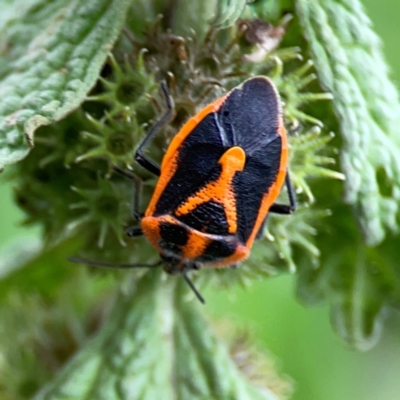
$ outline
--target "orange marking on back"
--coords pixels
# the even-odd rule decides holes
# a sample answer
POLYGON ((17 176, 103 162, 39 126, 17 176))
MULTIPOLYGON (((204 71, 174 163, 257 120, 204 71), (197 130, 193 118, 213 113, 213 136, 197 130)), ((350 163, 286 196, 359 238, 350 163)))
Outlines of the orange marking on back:
POLYGON ((150 217, 145 217, 141 219, 140 223, 143 233, 152 245, 159 251, 161 251, 161 250, 158 244, 160 237, 159 225, 160 221, 159 219, 155 217, 149 216, 150 217))
POLYGON ((209 114, 218 111, 228 95, 227 93, 226 95, 218 99, 204 108, 193 117, 186 122, 176 136, 172 140, 164 156, 161 166, 161 173, 159 178, 151 200, 144 216, 149 216, 154 214, 155 207, 165 187, 166 187, 178 168, 177 163, 178 154, 180 145, 199 123, 209 114))
POLYGON ((176 213, 179 216, 187 214, 194 210, 197 206, 210 200, 222 204, 226 213, 229 229, 229 233, 234 234, 237 230, 237 219, 235 195, 232 189, 232 181, 236 173, 243 170, 246 159, 245 151, 241 148, 236 146, 227 150, 218 161, 222 168, 221 174, 217 180, 208 184, 188 199, 187 201, 177 208, 176 213))
POLYGON ((234 254, 214 263, 206 264, 205 267, 226 267, 244 260, 248 257, 250 253, 250 249, 248 247, 241 244, 238 244, 237 246, 234 254))
POLYGON ((195 230, 191 230, 188 242, 186 244, 182 249, 182 257, 189 260, 193 260, 202 255, 207 246, 211 243, 212 239, 207 235, 195 230))

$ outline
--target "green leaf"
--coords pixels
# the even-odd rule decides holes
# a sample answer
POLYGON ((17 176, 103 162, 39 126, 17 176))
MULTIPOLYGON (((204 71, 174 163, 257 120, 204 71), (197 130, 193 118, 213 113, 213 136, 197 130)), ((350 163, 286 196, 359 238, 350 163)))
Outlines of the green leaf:
MULTIPOLYGON (((108 313, 111 293, 115 292, 115 273, 96 273, 81 266, 76 266, 71 269, 75 272, 67 278, 64 273, 62 283, 46 279, 44 283, 50 288, 51 296, 44 296, 43 286, 38 290, 32 287, 29 294, 16 288, 7 296, 7 301, 0 302, 0 352, 2 356, 2 361, 0 367, 0 399, 31 399, 46 383, 50 381, 66 362, 75 354, 76 350, 86 344, 98 329, 108 313)), ((62 265, 57 264, 55 259, 52 264, 47 266, 57 272, 62 265)), ((25 276, 20 276, 21 279, 28 279, 31 275, 27 270, 25 276)))
POLYGON ((216 14, 214 18, 211 23, 215 27, 219 29, 227 28, 233 25, 240 16, 244 9, 246 5, 247 1, 245 0, 220 0, 217 3, 216 14))
POLYGON ((342 250, 344 254, 337 259, 341 265, 331 266, 330 271, 335 273, 330 280, 330 288, 332 301, 331 316, 333 326, 337 333, 352 346, 359 350, 367 350, 373 347, 379 339, 382 331, 384 312, 384 305, 385 299, 381 296, 380 289, 381 283, 373 265, 367 256, 365 246, 360 242, 355 250, 352 246, 342 250))
POLYGON ((196 1, 178 0, 174 2, 174 8, 172 22, 172 33, 184 36, 188 36, 194 31, 198 39, 203 38, 209 27, 208 21, 214 14, 216 6, 220 2, 213 0, 196 1))
POLYGON ((32 237, 27 238, 23 237, 12 241, 0 250, 0 303, 7 299, 8 294, 13 291, 17 291, 22 294, 40 293, 45 297, 51 297, 56 293, 60 285, 79 268, 67 260, 67 257, 75 254, 80 247, 82 239, 78 238, 67 239, 50 248, 44 249, 40 240, 32 237))
MULTIPOLYGON (((325 300, 329 302, 331 307, 331 320, 336 333, 353 347, 359 350, 367 350, 373 347, 379 339, 384 325, 389 307, 400 304, 400 275, 398 265, 398 237, 387 239, 377 247, 367 247, 364 242, 360 233, 352 221, 352 214, 350 208, 343 204, 333 208, 333 214, 325 219, 325 229, 316 236, 316 245, 321 254, 320 263, 316 265, 310 265, 309 260, 305 258, 297 261, 299 276, 297 291, 300 298, 304 303, 311 305, 318 304, 325 300)), ((336 182, 328 191, 324 186, 323 190, 327 196, 334 198, 340 195, 340 187, 336 182)))
POLYGON ((29 237, 19 237, 8 243, 0 249, 0 286, 4 280, 17 271, 39 254, 42 249, 42 241, 35 237, 29 237))
POLYGON ((307 39, 321 84, 334 95, 333 105, 340 124, 341 131, 344 141, 341 157, 342 171, 346 174, 345 191, 345 201, 353 205, 367 245, 376 245, 382 241, 387 229, 398 232, 399 226, 396 216, 399 212, 400 198, 400 137, 398 131, 400 124, 400 106, 398 93, 389 78, 389 71, 383 57, 380 41, 372 29, 371 24, 359 0, 297 0, 297 11, 307 39))
POLYGON ((257 387, 244 378, 228 355, 225 345, 216 339, 198 309, 198 304, 186 298, 187 288, 182 278, 169 277, 167 282, 162 282, 162 271, 151 271, 135 284, 135 290, 121 295, 114 307, 111 317, 98 336, 78 353, 57 377, 36 396, 35 400, 78 399, 149 399, 201 400, 222 399, 255 400, 260 399, 277 400, 278 396, 266 387, 257 387))
POLYGON ((99 72, 109 52, 121 29, 130 0, 95 0, 87 2, 59 0, 53 2, 33 0, 26 2, 19 1, 6 3, 1 6, 0 21, 1 52, 0 69, 2 101, 0 105, 0 168, 20 160, 28 153, 34 142, 33 133, 39 127, 59 120, 81 104, 88 92, 97 80, 99 72))

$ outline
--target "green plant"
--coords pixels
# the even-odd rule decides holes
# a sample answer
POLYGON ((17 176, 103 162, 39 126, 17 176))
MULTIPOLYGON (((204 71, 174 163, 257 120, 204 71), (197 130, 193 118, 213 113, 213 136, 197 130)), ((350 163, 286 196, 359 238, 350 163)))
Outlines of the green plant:
POLYGON ((163 113, 163 103, 158 91, 160 79, 168 82, 175 104, 175 117, 148 151, 153 159, 161 160, 165 147, 184 121, 205 105, 252 74, 270 75, 282 96, 285 123, 290 134, 290 166, 300 208, 290 217, 270 217, 264 237, 254 247, 251 258, 237 269, 203 270, 194 276, 197 286, 227 287, 286 272, 298 273, 298 296, 307 304, 331 302, 333 325, 338 334, 359 349, 369 348, 378 340, 385 308, 396 305, 400 297, 393 242, 398 234, 399 143, 395 133, 400 104, 382 58, 380 44, 357 0, 275 1, 184 1, 98 0, 87 2, 33 0, 0 4, 1 37, 0 71, 3 99, 0 105, 0 160, 9 178, 15 185, 15 201, 26 213, 25 224, 39 224, 43 230, 43 243, 14 243, 1 255, 7 268, 0 280, 0 337, 15 338, 13 332, 23 332, 14 341, 0 341, 6 362, 1 366, 0 390, 10 398, 59 399, 100 398, 286 399, 290 385, 279 379, 265 360, 246 356, 244 361, 229 354, 228 345, 216 338, 181 279, 166 276, 160 271, 102 271, 68 267, 67 257, 79 253, 88 258, 119 263, 152 263, 159 257, 143 238, 128 240, 122 230, 133 223, 130 211, 133 185, 113 173, 112 165, 132 170, 145 182, 141 205, 144 209, 155 185, 154 178, 132 161, 134 152, 149 124, 163 113), (241 371, 258 367, 265 380, 246 377, 241 371), (335 163, 336 149, 340 149, 341 173, 335 163), (18 263, 10 260, 15 252, 22 254, 18 263), (283 17, 283 9, 290 11, 296 18, 283 17), (341 139, 329 133, 341 131, 341 139))

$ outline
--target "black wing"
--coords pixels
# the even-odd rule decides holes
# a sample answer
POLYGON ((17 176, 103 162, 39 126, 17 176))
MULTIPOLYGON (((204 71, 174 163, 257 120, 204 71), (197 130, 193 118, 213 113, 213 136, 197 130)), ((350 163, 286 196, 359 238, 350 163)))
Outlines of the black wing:
POLYGON ((220 174, 221 168, 218 161, 226 149, 223 143, 223 139, 219 128, 216 113, 210 113, 201 121, 185 139, 181 144, 178 150, 177 169, 170 181, 165 188, 157 203, 155 211, 155 215, 159 215, 167 213, 172 213, 181 203, 185 201, 208 183, 216 180, 220 174))
MULTIPOLYGON (((253 230, 263 196, 275 181, 279 169, 281 152, 281 138, 278 133, 280 120, 279 98, 271 82, 265 78, 257 77, 249 80, 239 87, 232 90, 219 110, 209 114, 198 124, 182 143, 178 150, 178 168, 157 202, 155 215, 173 213, 180 204, 210 182, 217 180, 221 172, 221 167, 217 162, 228 148, 239 145, 246 152, 246 162, 244 170, 236 174, 233 183, 236 200, 238 229, 238 237, 244 244, 253 230)), ((227 228, 225 212, 215 203, 211 202, 205 206, 208 210, 198 209, 199 216, 192 214, 189 225, 196 229, 196 219, 201 226, 205 214, 213 213, 214 221, 218 221, 218 226, 208 229, 208 233, 223 234, 227 228)))
POLYGON ((275 89, 270 81, 262 77, 257 77, 247 80, 241 87, 234 89, 218 112, 219 124, 228 138, 229 143, 242 147, 246 154, 246 162, 244 170, 236 175, 234 181, 234 188, 236 199, 238 226, 238 235, 241 241, 245 243, 253 230, 256 219, 259 213, 262 199, 276 179, 279 170, 282 145, 282 141, 278 132, 281 122, 279 98, 275 89))

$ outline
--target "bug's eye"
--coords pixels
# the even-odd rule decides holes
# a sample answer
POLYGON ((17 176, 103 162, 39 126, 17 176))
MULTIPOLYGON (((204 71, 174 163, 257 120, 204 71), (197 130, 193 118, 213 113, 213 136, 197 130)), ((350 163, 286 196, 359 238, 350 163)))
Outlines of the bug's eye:
POLYGON ((187 243, 188 239, 188 232, 184 227, 177 225, 169 223, 161 223, 160 228, 160 236, 165 242, 174 244, 178 246, 183 246, 187 243))

